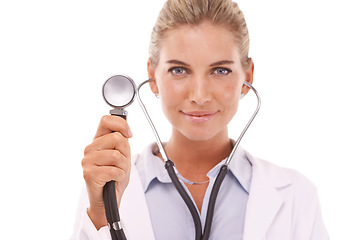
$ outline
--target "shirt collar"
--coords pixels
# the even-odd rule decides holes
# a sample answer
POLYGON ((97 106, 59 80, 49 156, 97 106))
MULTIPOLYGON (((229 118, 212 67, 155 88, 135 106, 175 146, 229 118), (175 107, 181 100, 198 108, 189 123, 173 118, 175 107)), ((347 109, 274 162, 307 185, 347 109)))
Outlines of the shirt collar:
POLYGON ((135 164, 138 170, 142 183, 143 187, 146 192, 151 182, 156 178, 163 183, 171 183, 171 179, 170 179, 164 166, 164 162, 156 155, 159 150, 156 143, 152 143, 145 148, 136 161, 135 164))
MULTIPOLYGON (((162 159, 156 156, 159 150, 156 143, 152 143, 145 148, 135 163, 136 166, 139 172, 143 187, 145 192, 146 192, 151 182, 156 178, 159 182, 166 183, 171 183, 171 180, 164 166, 162 159)), ((229 170, 235 177, 245 190, 249 194, 252 174, 252 167, 250 162, 246 156, 245 151, 239 146, 235 152, 231 161, 229 165, 229 170)), ((210 170, 207 175, 210 179, 216 177, 221 167, 225 162, 226 159, 224 159, 211 170, 210 170)), ((235 142, 232 140, 233 146, 235 142)))
MULTIPOLYGON (((234 153, 233 157, 230 163, 229 164, 229 169, 245 190, 248 194, 250 190, 251 181, 252 177, 252 165, 248 158, 244 149, 240 146, 238 146, 238 147, 234 153)), ((233 140, 232 139, 232 143, 233 147, 235 145, 235 141, 233 140)))

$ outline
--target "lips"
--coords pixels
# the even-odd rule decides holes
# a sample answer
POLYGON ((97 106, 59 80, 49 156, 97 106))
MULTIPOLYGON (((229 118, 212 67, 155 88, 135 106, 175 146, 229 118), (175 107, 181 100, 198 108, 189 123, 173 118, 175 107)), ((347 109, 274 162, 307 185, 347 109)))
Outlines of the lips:
POLYGON ((213 118, 218 112, 219 111, 182 111, 182 112, 186 117, 187 119, 193 123, 203 123, 207 122, 213 118))

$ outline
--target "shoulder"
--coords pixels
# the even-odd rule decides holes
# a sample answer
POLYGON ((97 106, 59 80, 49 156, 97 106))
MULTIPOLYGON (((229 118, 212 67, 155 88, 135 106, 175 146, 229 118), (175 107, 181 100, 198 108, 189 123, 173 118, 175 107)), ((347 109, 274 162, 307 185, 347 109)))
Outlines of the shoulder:
POLYGON ((248 159, 253 164, 252 185, 251 189, 256 191, 249 194, 259 195, 264 197, 263 193, 269 191, 270 188, 276 192, 291 210, 295 219, 307 219, 312 221, 319 213, 319 201, 317 188, 308 178, 298 171, 293 169, 281 167, 273 163, 248 155, 248 159))
POLYGON ((141 162, 146 159, 150 158, 154 158, 155 153, 158 151, 158 147, 157 147, 156 143, 150 143, 143 149, 141 153, 136 153, 132 155, 132 165, 138 165, 139 162, 141 162))
POLYGON ((264 180, 270 181, 275 187, 279 188, 284 187, 288 185, 292 185, 297 191, 306 192, 306 195, 316 193, 317 191, 316 186, 308 178, 298 171, 294 169, 282 167, 270 162, 253 156, 246 151, 246 154, 253 167, 253 176, 255 177, 262 176, 264 180))
POLYGON ((248 160, 251 162, 253 171, 251 187, 248 205, 250 204, 252 212, 255 216, 254 219, 256 219, 256 214, 260 213, 259 209, 265 212, 269 209, 273 209, 277 206, 282 206, 276 214, 277 216, 272 225, 272 231, 268 233, 278 237, 279 231, 285 231, 287 226, 289 226, 294 237, 304 239, 328 239, 326 231, 322 219, 317 189, 313 183, 305 176, 296 170, 288 168, 281 167, 275 164, 255 157, 247 153, 248 160))

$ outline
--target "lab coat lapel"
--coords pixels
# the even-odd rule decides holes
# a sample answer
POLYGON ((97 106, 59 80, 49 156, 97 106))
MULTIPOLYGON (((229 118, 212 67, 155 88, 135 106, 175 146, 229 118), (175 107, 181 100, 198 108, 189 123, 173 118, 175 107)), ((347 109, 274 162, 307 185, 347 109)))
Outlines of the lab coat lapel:
POLYGON ((266 162, 263 162, 253 157, 247 153, 247 157, 252 164, 253 173, 252 174, 252 179, 246 214, 244 230, 244 240, 256 240, 265 239, 266 234, 272 224, 283 204, 284 200, 281 194, 279 194, 278 189, 286 186, 291 183, 287 176, 278 175, 277 172, 271 172, 271 169, 264 170, 266 162))
POLYGON ((120 206, 120 217, 124 224, 124 229, 128 239, 155 240, 153 231, 149 212, 139 174, 135 166, 133 164, 131 171, 131 179, 128 186, 125 191, 122 198, 120 206))

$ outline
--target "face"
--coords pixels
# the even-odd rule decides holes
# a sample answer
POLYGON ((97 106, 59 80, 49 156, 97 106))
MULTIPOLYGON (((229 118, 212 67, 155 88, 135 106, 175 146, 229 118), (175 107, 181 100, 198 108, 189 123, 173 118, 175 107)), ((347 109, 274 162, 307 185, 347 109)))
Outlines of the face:
POLYGON ((241 93, 247 93, 243 85, 244 81, 252 81, 253 66, 247 72, 242 68, 240 52, 234 40, 233 34, 225 28, 208 22, 204 22, 197 26, 183 25, 167 32, 161 43, 160 57, 157 66, 153 69, 149 61, 148 67, 149 77, 157 80, 151 86, 153 92, 158 92, 163 110, 173 127, 173 135, 181 136, 194 141, 204 141, 221 137, 227 137, 227 125, 236 113, 241 93))

